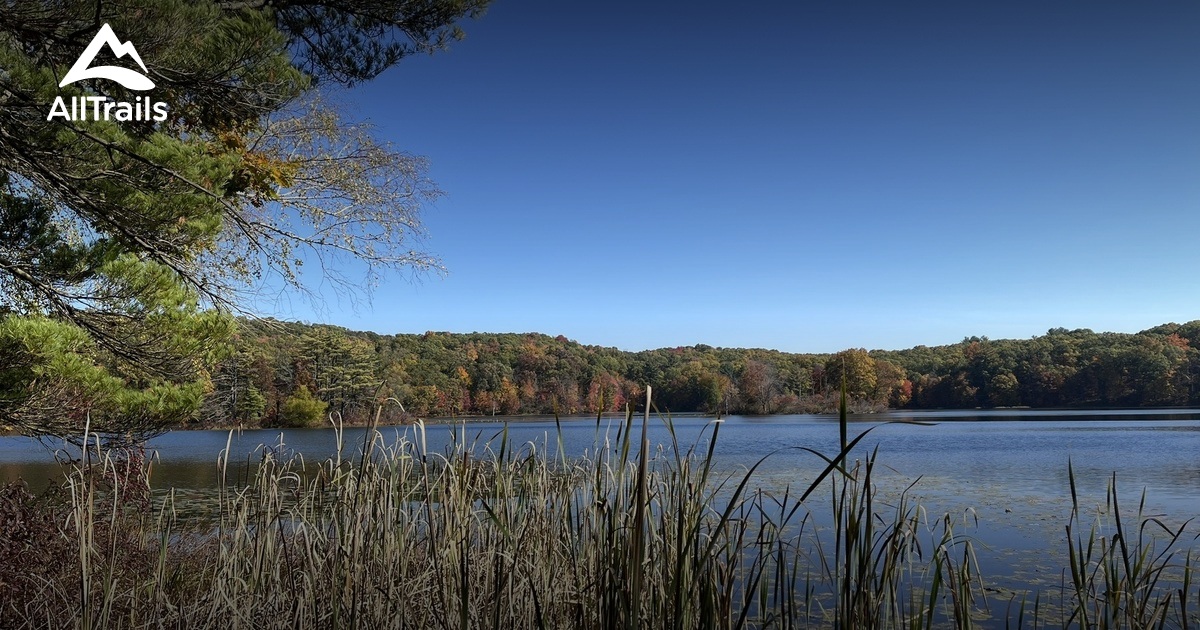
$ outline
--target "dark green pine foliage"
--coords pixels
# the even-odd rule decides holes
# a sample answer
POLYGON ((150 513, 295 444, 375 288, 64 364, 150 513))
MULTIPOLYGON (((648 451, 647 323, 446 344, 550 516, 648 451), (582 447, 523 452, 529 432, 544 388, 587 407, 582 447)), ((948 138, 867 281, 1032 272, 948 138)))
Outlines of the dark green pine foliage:
MULTIPOLYGON (((214 388, 228 400, 208 404, 241 419, 279 413, 270 382, 251 382, 243 375, 264 358, 242 349, 231 355, 228 341, 236 323, 228 314, 242 304, 240 291, 274 272, 293 282, 301 250, 320 252, 334 242, 346 253, 387 269, 434 264, 428 258, 410 254, 404 238, 419 229, 418 204, 436 195, 423 174, 423 162, 376 145, 359 128, 340 124, 332 109, 309 103, 310 116, 297 108, 318 78, 354 82, 368 79, 410 52, 436 50, 458 34, 454 21, 481 11, 485 1, 199 2, 172 0, 69 1, 0 3, 0 427, 34 435, 81 436, 84 426, 110 437, 140 437, 193 418, 214 387, 210 373, 219 358, 227 361, 214 388), (144 93, 130 91, 113 81, 93 78, 58 87, 62 78, 105 22, 121 41, 132 41, 156 88, 144 93), (47 120, 53 101, 98 95, 125 102, 147 97, 168 107, 164 121, 47 120), (352 199, 337 206, 327 199, 352 199)), ((362 385, 327 393, 344 406, 364 395, 362 385)), ((362 379, 351 359, 341 359, 342 380, 362 379)), ((94 63, 133 66, 103 49, 94 63)))

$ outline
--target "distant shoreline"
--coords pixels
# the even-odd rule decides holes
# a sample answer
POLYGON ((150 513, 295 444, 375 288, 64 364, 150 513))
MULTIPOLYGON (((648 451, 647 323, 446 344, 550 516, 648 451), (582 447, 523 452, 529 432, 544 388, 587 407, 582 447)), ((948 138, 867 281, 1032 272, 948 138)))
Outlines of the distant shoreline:
MULTIPOLYGON (((918 416, 966 415, 979 414, 1000 416, 1033 415, 1045 413, 1059 416, 1059 420, 1092 414, 1101 416, 1142 415, 1200 415, 1200 408, 1188 406, 1150 407, 1031 407, 1024 406, 966 409, 888 409, 880 411, 850 413, 850 416, 869 417, 890 414, 912 414, 918 416)), ((394 427, 413 426, 418 419, 428 425, 478 424, 512 422, 553 424, 556 420, 555 416, 545 414, 446 416, 415 419, 411 422, 395 423, 380 423, 378 427, 394 427)), ((181 426, 163 431, 202 431, 315 430, 332 428, 332 423, 313 427, 263 426, 181 426)), ((719 417, 764 418, 791 416, 836 417, 836 412, 815 413, 731 414, 719 417)), ((652 418, 719 418, 715 414, 700 412, 659 413, 651 412, 652 418)), ((596 421, 596 414, 558 415, 558 421, 576 424, 582 421, 596 421)), ((28 437, 12 427, 0 427, 0 437, 28 437)), ((625 413, 607 412, 601 416, 606 420, 624 420, 625 413)), ((345 428, 366 428, 366 423, 344 423, 345 428)), ((634 412, 634 421, 642 417, 644 412, 634 412)))
MULTIPOLYGON (((1141 415, 1200 415, 1200 407, 1175 406, 1171 407, 1010 407, 959 409, 888 409, 880 411, 849 413, 851 417, 867 417, 889 415, 912 414, 918 416, 966 415, 977 414, 1002 416, 1007 415, 1034 415, 1041 413, 1060 415, 1060 419, 1095 414, 1100 416, 1141 415)), ((443 416, 417 419, 428 425, 481 424, 510 422, 555 424, 556 416, 544 414, 517 414, 511 415, 479 416, 443 416)), ((319 427, 295 427, 273 426, 247 427, 184 427, 176 430, 290 430, 330 428, 332 424, 319 427)), ((837 417, 837 412, 814 413, 731 414, 718 417, 722 419, 731 417, 746 418, 774 418, 790 416, 837 417)), ((651 412, 652 419, 667 418, 701 418, 718 419, 717 415, 703 412, 658 413, 651 412)), ((596 420, 596 414, 558 415, 558 422, 574 424, 596 420)), ((627 416, 623 413, 607 412, 601 417, 605 420, 622 420, 627 416)), ((405 423, 380 423, 378 427, 400 427, 416 425, 416 420, 405 423)), ((342 425, 348 428, 366 428, 367 424, 356 423, 342 425)), ((633 413, 633 420, 637 423, 643 416, 643 411, 633 413)))

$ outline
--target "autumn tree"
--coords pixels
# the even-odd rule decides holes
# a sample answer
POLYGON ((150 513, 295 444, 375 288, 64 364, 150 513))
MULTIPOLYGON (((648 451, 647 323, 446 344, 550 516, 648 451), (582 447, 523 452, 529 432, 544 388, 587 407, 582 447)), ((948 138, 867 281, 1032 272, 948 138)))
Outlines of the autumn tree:
POLYGON ((625 392, 626 388, 622 382, 622 379, 607 372, 601 372, 593 377, 589 383, 585 403, 585 412, 614 412, 623 410, 626 403, 625 392))
POLYGON ((885 405, 897 408, 905 407, 911 399, 912 389, 912 384, 907 378, 905 370, 899 366, 885 359, 875 359, 876 383, 872 399, 876 404, 885 405))
MULTIPOLYGON (((344 400, 347 409, 365 408, 379 397, 395 396, 409 413, 420 415, 544 413, 594 413, 641 406, 645 395, 640 379, 656 373, 655 400, 660 409, 687 412, 719 410, 723 413, 777 413, 837 409, 840 362, 827 355, 797 355, 760 350, 720 349, 703 346, 667 348, 631 353, 581 344, 544 335, 435 333, 383 336, 330 327, 268 322, 241 322, 234 352, 214 371, 211 422, 252 423, 257 391, 263 398, 262 424, 279 422, 283 405, 302 385, 330 400, 344 400), (374 367, 357 372, 377 375, 375 387, 346 387, 344 382, 353 373, 334 369, 359 362, 354 353, 374 367), (358 348, 343 357, 344 348, 358 348)), ((973 337, 953 345, 864 353, 874 364, 875 388, 868 392, 857 375, 846 379, 866 395, 857 402, 896 408, 964 408, 1025 405, 1166 405, 1196 403, 1195 379, 1200 367, 1192 339, 1200 340, 1200 324, 1168 325, 1133 335, 1058 330, 1029 340, 988 340, 973 337)), ((864 351, 849 351, 848 356, 863 359, 864 351)))
POLYGON ((835 354, 828 359, 825 364, 825 372, 830 387, 835 389, 840 388, 844 378, 847 394, 851 399, 862 400, 869 399, 875 392, 878 377, 876 369, 875 361, 865 349, 848 349, 835 354))
POLYGON ((773 400, 778 391, 777 370, 768 363, 754 359, 747 359, 741 373, 740 383, 738 388, 743 398, 743 404, 747 410, 753 413, 771 413, 773 400))

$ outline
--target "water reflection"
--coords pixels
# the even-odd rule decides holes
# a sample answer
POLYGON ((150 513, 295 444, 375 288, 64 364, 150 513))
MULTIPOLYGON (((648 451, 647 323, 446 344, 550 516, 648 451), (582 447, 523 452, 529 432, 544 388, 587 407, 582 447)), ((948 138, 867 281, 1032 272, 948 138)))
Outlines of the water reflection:
MULTIPOLYGON (((971 494, 973 488, 997 485, 997 490, 1012 498, 1065 496, 1067 460, 1073 462, 1081 490, 1102 492, 1114 470, 1122 487, 1147 490, 1150 496, 1166 502, 1193 499, 1200 490, 1200 414, 1197 410, 1093 412, 1071 410, 1058 412, 1002 410, 962 412, 898 412, 853 417, 852 436, 875 426, 860 445, 858 457, 879 446, 882 463, 903 479, 923 478, 922 487, 933 492, 971 494), (884 423, 896 420, 935 423, 929 426, 884 423)), ((148 453, 153 460, 154 487, 206 488, 218 483, 217 457, 228 447, 230 467, 239 472, 261 459, 266 448, 287 448, 312 462, 337 455, 337 433, 330 429, 171 432, 149 442, 148 453)), ((797 415, 791 416, 729 417, 722 425, 715 455, 718 467, 729 470, 750 466, 765 454, 775 452, 762 466, 763 478, 802 477, 821 468, 823 462, 811 455, 788 447, 810 447, 826 453, 837 451, 836 417, 797 415)), ((428 426, 423 437, 429 451, 443 451, 455 441, 478 444, 498 439, 505 428, 511 444, 545 444, 557 451, 559 434, 554 423, 520 418, 511 421, 428 426)), ((23 478, 37 488, 62 477, 63 468, 55 460, 55 449, 66 449, 64 444, 43 444, 25 437, 0 437, 0 482, 23 478)), ((569 455, 580 455, 617 439, 622 423, 619 418, 605 418, 598 426, 594 418, 565 421, 561 424, 562 449, 569 455)), ((706 449, 711 430, 709 418, 681 417, 672 419, 681 446, 706 449)), ((360 451, 366 430, 352 427, 343 433, 343 452, 347 458, 360 451)), ((422 439, 414 427, 382 428, 385 442, 422 439)), ((670 435, 662 421, 653 419, 649 437, 654 444, 670 445, 670 435)))

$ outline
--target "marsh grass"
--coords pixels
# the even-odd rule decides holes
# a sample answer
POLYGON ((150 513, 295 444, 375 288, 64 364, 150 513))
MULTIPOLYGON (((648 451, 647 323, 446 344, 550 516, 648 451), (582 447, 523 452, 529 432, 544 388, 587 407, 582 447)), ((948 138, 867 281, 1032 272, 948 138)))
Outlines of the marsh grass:
POLYGON ((1105 502, 1089 519, 1079 500, 1073 466, 1069 464, 1068 471, 1072 502, 1071 516, 1065 528, 1069 545, 1070 616, 1064 624, 1076 624, 1081 627, 1106 629, 1129 628, 1187 628, 1200 627, 1196 604, 1200 594, 1194 587, 1192 551, 1180 549, 1189 520, 1173 528, 1158 516, 1145 514, 1146 496, 1143 491, 1135 513, 1123 517, 1118 496, 1116 473, 1109 481, 1105 502))
MULTIPOLYGON (((0 572, 0 627, 191 628, 969 628, 988 612, 971 540, 956 531, 962 524, 949 516, 930 519, 905 491, 894 497, 882 497, 875 484, 878 452, 849 462, 866 433, 849 440, 842 414, 842 449, 830 455, 797 446, 825 462, 820 474, 772 492, 755 485, 755 472, 764 460, 738 471, 718 470, 713 461, 721 423, 713 423, 697 444, 679 444, 669 415, 662 415, 671 443, 652 447, 645 436, 651 414, 628 413, 613 436, 596 428, 596 446, 581 458, 567 457, 560 438, 514 444, 505 430, 485 440, 461 427, 445 451, 430 452, 422 423, 391 444, 372 428, 362 448, 347 448, 339 427, 337 455, 312 463, 280 446, 264 450, 248 478, 227 479, 229 446, 219 459, 221 481, 214 513, 204 519, 182 519, 188 500, 171 494, 156 503, 148 502, 147 464, 128 451, 95 452, 72 472, 58 501, 41 501, 12 490, 0 496, 0 505, 27 516, 24 544, 0 548, 9 563, 38 562, 24 573, 0 572)), ((1195 622, 1190 559, 1152 553, 1152 543, 1128 542, 1118 521, 1119 540, 1094 529, 1089 544, 1079 547, 1078 611, 1064 622, 1083 627, 1182 627, 1195 622), (1170 572, 1182 567, 1180 593, 1158 603, 1170 572)), ((1045 627, 1036 598, 1029 616, 1021 605, 1016 627, 1045 627)))

